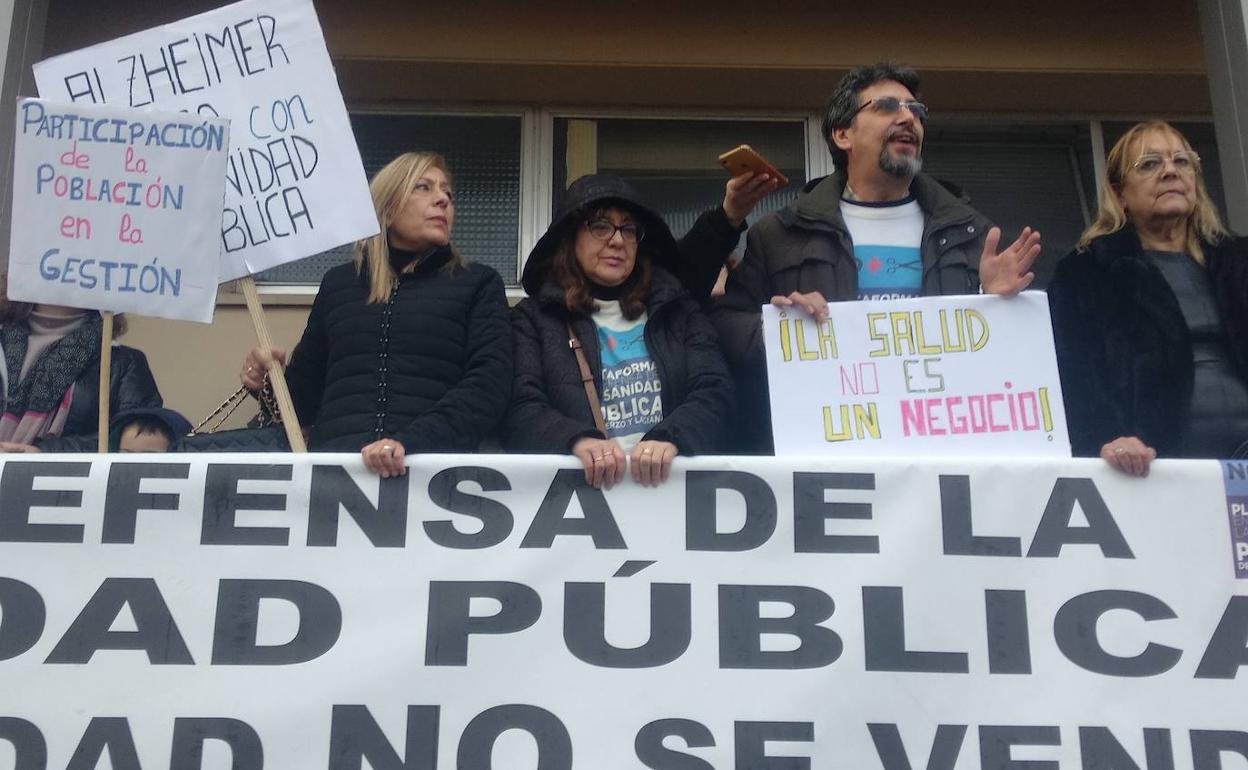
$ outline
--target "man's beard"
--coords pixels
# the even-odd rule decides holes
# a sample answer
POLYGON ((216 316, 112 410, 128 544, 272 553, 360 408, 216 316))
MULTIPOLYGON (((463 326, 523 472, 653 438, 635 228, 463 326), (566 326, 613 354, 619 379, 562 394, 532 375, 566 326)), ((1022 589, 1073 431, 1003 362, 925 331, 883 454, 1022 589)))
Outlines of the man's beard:
POLYGON ((886 143, 879 156, 879 167, 886 173, 899 178, 914 177, 922 170, 922 159, 919 155, 911 156, 894 156, 890 154, 886 143))

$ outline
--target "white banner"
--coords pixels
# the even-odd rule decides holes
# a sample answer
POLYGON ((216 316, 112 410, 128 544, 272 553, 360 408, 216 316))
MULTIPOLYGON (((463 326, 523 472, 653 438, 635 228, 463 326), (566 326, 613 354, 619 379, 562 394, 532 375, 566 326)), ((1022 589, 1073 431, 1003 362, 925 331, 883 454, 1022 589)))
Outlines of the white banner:
POLYGON ((801 311, 764 306, 763 318, 775 451, 782 455, 914 456, 931 453, 964 457, 1071 457, 1046 294, 1028 291, 1016 297, 959 296, 879 301, 829 303, 829 318, 819 324, 801 311))
MULTIPOLYGON (((0 768, 64 768, 93 768, 106 752, 114 769, 509 768, 946 768, 996 770, 1079 768, 1242 769, 1248 761, 1245 672, 1248 661, 1248 582, 1237 579, 1222 466, 1214 462, 1157 462, 1148 480, 1117 474, 1098 461, 942 461, 702 458, 678 461, 668 485, 648 490, 628 482, 604 494, 586 487, 570 458, 421 455, 405 477, 379 482, 352 456, 170 456, 9 458, 0 475, 0 768)), ((1225 471, 1243 480, 1243 462, 1225 471)))
POLYGON ((48 99, 186 111, 204 117, 225 117, 233 120, 220 237, 220 281, 256 273, 379 232, 358 150, 311 0, 246 0, 209 12, 40 62, 33 68, 40 95, 48 99))
POLYGON ((215 307, 218 269, 217 228, 222 200, 229 133, 228 120, 199 118, 182 113, 77 105, 23 98, 17 104, 13 210, 7 294, 13 299, 209 323, 215 307))

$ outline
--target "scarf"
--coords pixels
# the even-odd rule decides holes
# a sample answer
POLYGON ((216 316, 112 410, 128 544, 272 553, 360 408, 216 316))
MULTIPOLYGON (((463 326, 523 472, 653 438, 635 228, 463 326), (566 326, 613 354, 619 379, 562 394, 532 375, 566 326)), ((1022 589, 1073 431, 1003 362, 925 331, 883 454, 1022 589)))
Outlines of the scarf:
POLYGON ((73 384, 90 368, 98 365, 103 321, 98 314, 90 313, 81 325, 42 353, 24 378, 19 380, 31 328, 25 320, 0 325, 0 345, 3 349, 8 388, 3 401, 4 407, 0 419, 0 440, 28 444, 40 438, 61 435, 73 400, 73 384))

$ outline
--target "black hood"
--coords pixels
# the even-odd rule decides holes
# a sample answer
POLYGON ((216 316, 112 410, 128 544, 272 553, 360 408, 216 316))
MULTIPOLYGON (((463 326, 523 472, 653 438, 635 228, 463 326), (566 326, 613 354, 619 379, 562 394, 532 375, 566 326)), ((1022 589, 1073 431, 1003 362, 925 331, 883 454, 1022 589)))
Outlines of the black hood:
POLYGON ((579 212, 605 204, 617 203, 630 212, 645 228, 645 234, 638 246, 638 259, 647 256, 655 265, 676 273, 679 254, 676 242, 660 215, 649 206, 638 191, 622 178, 605 174, 594 174, 580 177, 568 189, 546 232, 539 240, 528 256, 522 276, 522 284, 529 296, 535 296, 549 275, 554 255, 568 227, 581 224, 574 221, 579 212))

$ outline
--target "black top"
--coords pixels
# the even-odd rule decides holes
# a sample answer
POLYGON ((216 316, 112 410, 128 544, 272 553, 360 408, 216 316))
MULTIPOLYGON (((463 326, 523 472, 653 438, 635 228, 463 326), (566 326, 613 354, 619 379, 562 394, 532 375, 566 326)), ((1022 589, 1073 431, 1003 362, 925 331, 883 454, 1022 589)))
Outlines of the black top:
POLYGON ((1226 343, 1223 325, 1207 270, 1185 253, 1145 250, 1144 254, 1155 262, 1177 299, 1192 340, 1194 375, 1192 396, 1186 421, 1181 429, 1181 456, 1191 458, 1230 458, 1243 441, 1248 440, 1248 387, 1233 369, 1226 343))
MULTIPOLYGON (((1133 228, 1128 226, 1119 231, 1093 239, 1086 250, 1073 252, 1060 261, 1048 290, 1063 394, 1073 453, 1079 456, 1097 456, 1103 444, 1121 436, 1136 436, 1157 451, 1160 457, 1185 457, 1184 437, 1190 405, 1194 403, 1196 345, 1179 299, 1155 258, 1146 255, 1133 228)), ((1202 245, 1206 260, 1207 280, 1215 300, 1230 369, 1241 382, 1248 380, 1248 239, 1233 236, 1202 245)))

